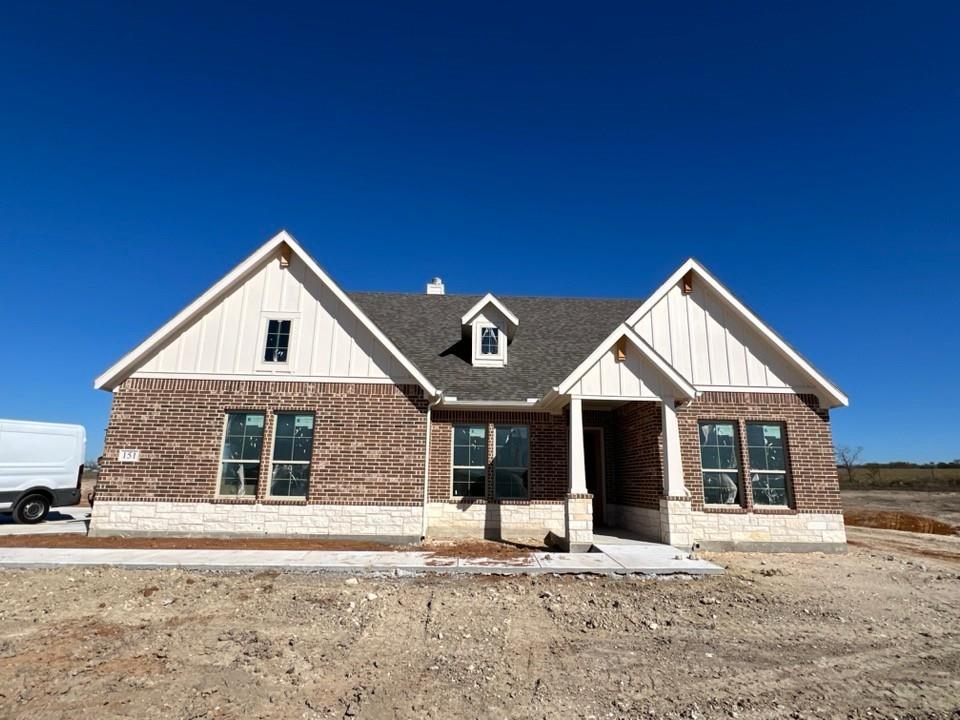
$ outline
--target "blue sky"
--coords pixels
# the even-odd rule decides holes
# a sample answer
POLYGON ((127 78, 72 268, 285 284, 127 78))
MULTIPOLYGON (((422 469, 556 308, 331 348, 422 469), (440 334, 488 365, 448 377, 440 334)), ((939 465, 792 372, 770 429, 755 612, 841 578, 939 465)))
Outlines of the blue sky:
POLYGON ((98 455, 109 410, 110 394, 92 390, 92 379, 282 226, 290 230, 345 289, 421 290, 428 276, 442 274, 449 291, 644 297, 688 256, 695 256, 850 395, 852 405, 833 414, 836 442, 864 446, 867 460, 960 458, 958 367, 960 360, 960 81, 960 7, 955 3, 692 3, 681 6, 545 3, 349 3, 337 8, 287 5, 6 4, 0 18, 0 305, 8 342, 0 360, 0 416, 84 423, 98 455))

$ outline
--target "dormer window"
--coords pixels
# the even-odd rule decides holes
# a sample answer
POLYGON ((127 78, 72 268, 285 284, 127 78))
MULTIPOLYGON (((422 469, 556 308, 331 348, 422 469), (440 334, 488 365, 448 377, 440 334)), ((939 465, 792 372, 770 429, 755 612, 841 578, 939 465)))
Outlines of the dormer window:
POLYGON ((519 323, 517 318, 500 300, 488 293, 460 318, 462 335, 471 348, 471 364, 477 367, 502 367, 507 364, 508 346, 512 341, 519 323))
POLYGON ((481 354, 494 356, 499 355, 499 330, 494 326, 481 327, 481 354))
POLYGON ((291 320, 278 320, 270 319, 267 324, 267 331, 264 355, 264 362, 271 363, 284 363, 288 362, 289 343, 291 328, 291 320))

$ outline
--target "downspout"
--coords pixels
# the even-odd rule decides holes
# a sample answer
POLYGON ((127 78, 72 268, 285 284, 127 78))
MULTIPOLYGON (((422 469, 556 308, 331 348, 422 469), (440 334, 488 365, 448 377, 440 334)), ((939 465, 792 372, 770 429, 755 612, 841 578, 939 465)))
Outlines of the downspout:
POLYGON ((443 391, 440 390, 435 399, 428 404, 426 414, 425 460, 424 465, 423 493, 422 506, 421 529, 421 540, 426 538, 428 526, 428 512, 429 478, 431 439, 432 415, 432 408, 443 400, 443 391))

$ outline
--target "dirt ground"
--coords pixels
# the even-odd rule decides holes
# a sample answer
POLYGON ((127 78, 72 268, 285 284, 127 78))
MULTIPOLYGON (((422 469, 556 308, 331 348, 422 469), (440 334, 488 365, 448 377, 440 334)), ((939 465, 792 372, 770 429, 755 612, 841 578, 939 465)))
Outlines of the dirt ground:
POLYGON ((567 718, 960 717, 960 539, 853 528, 848 555, 717 554, 709 557, 729 567, 726 575, 695 580, 592 576, 449 576, 381 577, 286 573, 222 573, 88 569, 0 570, 0 717, 17 718, 567 718))
POLYGON ((844 511, 874 511, 903 512, 926 517, 960 528, 960 492, 956 491, 890 490, 844 490, 841 494, 844 511))

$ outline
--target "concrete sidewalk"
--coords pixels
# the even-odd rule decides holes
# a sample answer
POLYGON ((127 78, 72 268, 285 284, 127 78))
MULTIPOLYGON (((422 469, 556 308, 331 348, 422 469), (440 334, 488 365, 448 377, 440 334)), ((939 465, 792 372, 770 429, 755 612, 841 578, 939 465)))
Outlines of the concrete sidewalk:
POLYGON ((276 569, 306 571, 321 571, 481 573, 503 574, 514 573, 637 573, 654 575, 677 574, 701 575, 723 573, 722 568, 707 561, 689 558, 688 554, 667 546, 648 543, 646 547, 618 548, 615 553, 596 552, 575 554, 544 552, 534 552, 512 559, 496 559, 477 557, 447 557, 419 551, 293 551, 164 549, 160 550, 130 549, 0 548, 0 568, 43 568, 103 565, 140 569, 173 568, 214 570, 276 569))
POLYGON ((68 506, 50 509, 47 521, 35 524, 19 524, 14 522, 12 516, 8 514, 0 514, 0 535, 24 535, 61 534, 65 533, 76 534, 86 534, 90 520, 91 508, 87 506, 68 506))

